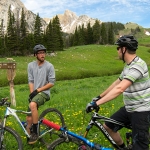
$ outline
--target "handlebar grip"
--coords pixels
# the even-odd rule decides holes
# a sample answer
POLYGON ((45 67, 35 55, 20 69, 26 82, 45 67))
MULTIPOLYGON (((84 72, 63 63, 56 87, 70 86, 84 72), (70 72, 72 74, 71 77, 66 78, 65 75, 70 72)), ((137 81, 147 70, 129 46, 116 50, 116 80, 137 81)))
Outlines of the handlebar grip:
POLYGON ((48 126, 57 130, 60 130, 61 127, 59 125, 49 121, 49 120, 44 119, 43 118, 42 123, 47 125, 48 126))

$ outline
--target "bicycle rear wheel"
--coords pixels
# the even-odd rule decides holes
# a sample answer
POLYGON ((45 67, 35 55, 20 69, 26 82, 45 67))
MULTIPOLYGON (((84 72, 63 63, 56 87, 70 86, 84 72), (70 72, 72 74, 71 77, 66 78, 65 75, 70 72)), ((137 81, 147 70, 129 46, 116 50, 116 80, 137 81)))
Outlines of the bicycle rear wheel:
POLYGON ((83 143, 81 143, 83 142, 69 135, 66 137, 59 138, 54 141, 49 145, 47 147, 48 150, 97 150, 93 148, 91 148, 87 145, 83 143))
MULTIPOLYGON (((61 112, 54 108, 49 108, 45 110, 44 110, 39 117, 39 120, 43 118, 44 118, 59 125, 63 127, 65 126, 65 122, 62 114, 61 113, 61 112)), ((44 124, 41 123, 39 129, 39 135, 46 134, 40 138, 40 141, 44 144, 46 145, 51 143, 53 141, 57 139, 58 137, 58 135, 60 132, 53 129, 49 127, 44 124), (49 133, 46 133, 47 132, 49 133)))
POLYGON ((0 150, 23 150, 23 146, 21 138, 16 131, 11 128, 6 126, 4 129, 4 132, 1 131, 3 131, 3 127, 1 125, 0 130, 0 144, 1 142, 0 146, 0 150))

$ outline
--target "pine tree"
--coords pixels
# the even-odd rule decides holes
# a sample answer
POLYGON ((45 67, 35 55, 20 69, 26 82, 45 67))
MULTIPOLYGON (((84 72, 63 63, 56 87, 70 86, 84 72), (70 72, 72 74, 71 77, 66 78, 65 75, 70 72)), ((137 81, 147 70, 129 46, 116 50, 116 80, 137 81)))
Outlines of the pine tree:
POLYGON ((93 42, 93 33, 92 28, 90 22, 89 22, 87 26, 87 44, 92 44, 93 42))
POLYGON ((53 34, 52 30, 53 32, 52 22, 50 21, 46 29, 46 31, 45 35, 46 33, 45 37, 47 48, 50 52, 51 51, 53 50, 53 44, 51 44, 55 41, 53 41, 53 37, 52 32, 53 34))
POLYGON ((77 46, 79 43, 78 32, 78 28, 76 26, 75 32, 73 38, 73 46, 77 46))
POLYGON ((4 27, 4 21, 2 18, 0 26, 0 54, 1 56, 5 55, 6 45, 5 44, 5 40, 4 27))
POLYGON ((100 22, 97 20, 96 20, 94 25, 93 26, 93 42, 99 44, 100 42, 100 22))
POLYGON ((52 31, 53 35, 53 39, 55 46, 52 48, 54 48, 53 51, 59 51, 63 50, 64 45, 63 42, 62 33, 60 24, 58 16, 56 15, 57 16, 53 19, 52 23, 53 29, 52 31))
POLYGON ((110 23, 108 31, 108 44, 114 44, 115 41, 114 36, 113 24, 111 23, 110 23))
POLYGON ((82 28, 80 25, 78 28, 78 36, 79 40, 78 38, 79 42, 78 40, 78 45, 84 45, 85 43, 85 37, 84 24, 82 24, 82 28))
POLYGON ((36 15, 36 16, 34 28, 34 38, 35 44, 39 44, 42 43, 42 35, 43 33, 42 28, 41 17, 40 19, 39 14, 36 15))
POLYGON ((101 44, 104 44, 102 45, 107 44, 107 40, 108 42, 107 37, 107 32, 106 28, 105 23, 102 23, 101 26, 101 44))
POLYGON ((16 23, 14 15, 11 11, 11 6, 9 6, 8 15, 8 19, 7 34, 7 41, 8 39, 7 43, 7 47, 8 53, 6 54, 11 55, 12 55, 16 53, 17 47, 17 42, 16 44, 17 38, 16 31, 17 33, 16 23))
POLYGON ((20 31, 20 50, 22 55, 24 55, 27 51, 27 45, 28 47, 27 38, 27 33, 28 35, 27 30, 27 22, 26 24, 24 9, 22 8, 21 16, 20 31))

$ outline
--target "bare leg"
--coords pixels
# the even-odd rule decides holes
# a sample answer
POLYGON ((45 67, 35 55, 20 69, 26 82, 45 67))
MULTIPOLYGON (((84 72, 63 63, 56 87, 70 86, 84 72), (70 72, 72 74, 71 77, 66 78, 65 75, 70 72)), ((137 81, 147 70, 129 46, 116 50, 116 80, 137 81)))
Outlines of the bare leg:
POLYGON ((29 134, 30 134, 30 128, 32 124, 32 116, 28 116, 26 117, 27 125, 26 129, 29 134))
POLYGON ((37 104, 35 102, 31 102, 30 105, 31 112, 32 114, 32 118, 33 124, 39 123, 38 122, 38 115, 37 104))
POLYGON ((120 132, 116 132, 112 131, 109 127, 108 128, 105 124, 103 125, 104 127, 110 135, 114 141, 115 141, 117 145, 122 145, 124 143, 119 133, 120 132))
POLYGON ((26 129, 29 134, 30 134, 30 128, 33 123, 36 123, 34 124, 38 123, 38 115, 37 104, 35 102, 31 102, 30 104, 30 108, 31 110, 32 116, 27 116, 26 118, 27 122, 27 126, 26 129))

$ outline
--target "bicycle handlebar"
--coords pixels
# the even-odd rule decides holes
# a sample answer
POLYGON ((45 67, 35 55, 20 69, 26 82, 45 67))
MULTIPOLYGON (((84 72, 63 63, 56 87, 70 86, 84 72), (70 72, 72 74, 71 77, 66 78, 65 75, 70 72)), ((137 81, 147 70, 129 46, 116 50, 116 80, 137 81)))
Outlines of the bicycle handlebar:
POLYGON ((8 100, 7 96, 6 98, 2 98, 0 102, 0 106, 5 106, 3 105, 10 106, 11 103, 6 100, 8 100))

